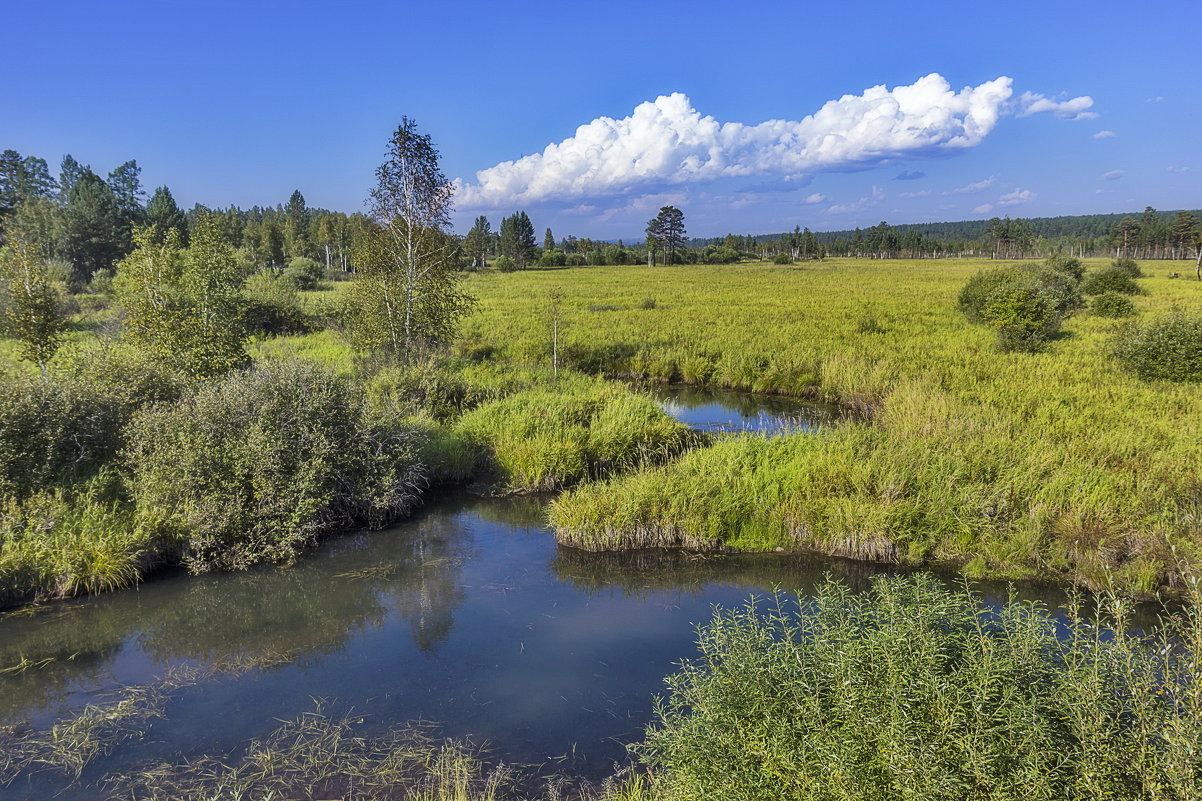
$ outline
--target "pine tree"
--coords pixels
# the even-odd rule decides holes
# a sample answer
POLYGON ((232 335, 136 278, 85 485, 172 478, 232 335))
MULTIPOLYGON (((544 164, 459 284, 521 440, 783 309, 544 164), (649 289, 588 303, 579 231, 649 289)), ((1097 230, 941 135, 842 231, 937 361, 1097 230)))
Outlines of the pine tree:
POLYGON ((543 247, 545 252, 549 252, 555 250, 555 241, 551 228, 546 228, 543 247))
POLYGON ((117 203, 109 186, 91 170, 86 169, 70 183, 64 213, 63 251, 72 263, 75 281, 85 285, 97 269, 110 269, 123 254, 123 225, 117 203))
POLYGON ((308 257, 312 251, 308 232, 310 220, 304 197, 299 190, 295 190, 290 197, 288 202, 284 209, 285 219, 285 248, 289 258, 308 257))
POLYGON ((653 252, 663 251, 665 255, 665 264, 675 263, 677 254, 684 250, 686 234, 683 211, 673 206, 666 206, 661 208, 659 214, 648 223, 647 231, 649 251, 654 246, 653 252))
POLYGON ((161 239, 166 237, 172 231, 176 231, 182 243, 186 241, 187 228, 184 215, 166 186, 160 186, 155 190, 146 207, 146 223, 157 231, 157 236, 161 239))

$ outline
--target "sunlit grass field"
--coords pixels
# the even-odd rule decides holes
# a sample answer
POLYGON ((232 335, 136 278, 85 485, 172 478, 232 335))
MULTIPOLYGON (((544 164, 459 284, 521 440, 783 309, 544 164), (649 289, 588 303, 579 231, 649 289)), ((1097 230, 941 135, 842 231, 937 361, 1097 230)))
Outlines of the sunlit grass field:
MULTIPOLYGON (((1044 354, 999 354, 992 330, 968 323, 956 309, 957 292, 974 273, 997 264, 984 260, 892 261, 833 259, 803 266, 594 267, 472 276, 466 285, 480 303, 462 329, 461 351, 522 361, 547 361, 551 350, 550 295, 560 291, 560 353, 579 368, 667 381, 712 383, 758 391, 819 395, 866 411, 866 421, 834 429, 807 443, 726 441, 717 451, 695 451, 670 466, 581 488, 559 500, 552 514, 564 542, 595 548, 716 541, 755 547, 787 546, 909 562, 948 561, 974 574, 1065 577, 1096 587, 1112 582, 1147 592, 1178 579, 1180 563, 1197 564, 1202 551, 1202 386, 1141 382, 1109 357, 1110 342, 1120 323, 1078 312, 1044 354)), ((1202 304, 1202 284, 1166 276, 1190 271, 1184 262, 1148 262, 1135 303, 1143 316, 1202 304)))

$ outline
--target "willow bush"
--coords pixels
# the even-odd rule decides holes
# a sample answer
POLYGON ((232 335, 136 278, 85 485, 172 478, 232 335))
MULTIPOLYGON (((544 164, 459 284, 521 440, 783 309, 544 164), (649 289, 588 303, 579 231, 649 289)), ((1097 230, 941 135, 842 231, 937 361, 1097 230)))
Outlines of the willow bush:
POLYGON ((303 363, 278 362, 200 385, 176 402, 147 408, 134 419, 125 456, 131 472, 131 491, 139 509, 165 516, 182 538, 185 563, 194 571, 216 568, 241 568, 262 561, 287 561, 322 533, 353 525, 380 526, 407 512, 416 500, 416 491, 423 479, 422 465, 416 455, 417 435, 402 425, 369 415, 365 401, 349 381, 303 363))
POLYGON ((1192 799, 1202 792, 1202 692, 1198 673, 1202 660, 1202 612, 1194 605, 1153 638, 1132 630, 1129 606, 1111 601, 1106 622, 1074 605, 1063 622, 1037 604, 1014 601, 993 609, 969 592, 945 590, 929 575, 877 579, 869 593, 856 594, 843 584, 828 580, 811 600, 777 596, 718 612, 698 637, 701 655, 668 679, 669 695, 657 704, 656 718, 638 751, 656 776, 657 797, 674 801, 698 801, 721 798, 745 801, 910 799, 934 801, 999 800, 1192 799))

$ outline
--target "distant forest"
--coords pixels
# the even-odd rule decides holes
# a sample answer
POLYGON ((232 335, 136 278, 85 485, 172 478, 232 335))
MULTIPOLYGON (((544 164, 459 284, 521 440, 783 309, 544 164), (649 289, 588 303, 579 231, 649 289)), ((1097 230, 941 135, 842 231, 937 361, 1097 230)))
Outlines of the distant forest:
POLYGON ((1147 259, 1194 259, 1202 243, 1201 210, 1158 211, 1149 206, 1140 214, 1106 214, 1027 218, 994 218, 985 220, 891 225, 884 221, 870 228, 811 233, 808 228, 786 233, 694 239, 688 244, 695 248, 724 246, 770 258, 782 251, 796 249, 798 243, 817 245, 821 255, 897 258, 921 258, 959 256, 989 256, 995 258, 1042 257, 1058 251, 1077 256, 1124 256, 1147 259))
MULTIPOLYGON (((571 235, 559 238, 546 228, 539 244, 534 223, 525 211, 517 210, 495 229, 488 218, 479 216, 465 236, 451 236, 450 257, 463 269, 546 267, 654 263, 727 264, 750 258, 786 263, 831 257, 894 258, 989 257, 1003 259, 1042 257, 1059 252, 1075 256, 1127 256, 1139 259, 1202 259, 1202 210, 1158 211, 1149 207, 1139 214, 1111 214, 893 225, 885 222, 863 229, 814 233, 801 227, 785 233, 689 239, 685 228, 687 211, 666 206, 648 225, 647 238, 627 244, 571 235)), ((131 252, 136 228, 153 223, 162 231, 177 230, 184 245, 201 217, 216 216, 219 233, 247 265, 283 270, 298 259, 315 260, 328 272, 355 272, 355 253, 377 223, 362 213, 351 214, 308 207, 298 190, 285 203, 272 206, 180 209, 166 186, 147 194, 141 184, 138 162, 126 161, 104 176, 67 155, 55 177, 45 159, 5 149, 0 155, 0 220, 21 230, 79 286, 87 285, 100 270, 107 281, 118 262, 131 252)))

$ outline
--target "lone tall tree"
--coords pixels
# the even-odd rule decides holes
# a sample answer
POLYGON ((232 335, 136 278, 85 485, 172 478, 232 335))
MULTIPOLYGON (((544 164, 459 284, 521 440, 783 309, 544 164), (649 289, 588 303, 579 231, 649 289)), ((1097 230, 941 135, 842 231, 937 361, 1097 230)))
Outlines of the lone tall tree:
POLYGON ((386 160, 376 170, 377 184, 371 194, 371 213, 375 226, 360 249, 361 276, 355 287, 358 298, 355 331, 359 346, 398 356, 408 352, 417 344, 444 341, 453 333, 454 325, 470 305, 470 298, 457 289, 459 278, 448 233, 453 187, 439 168, 439 155, 428 135, 420 134, 414 121, 405 116, 390 140, 386 160))
POLYGON ((684 250, 686 231, 684 225, 684 216, 681 210, 673 206, 666 206, 661 208, 656 217, 649 221, 646 231, 649 257, 654 263, 654 254, 662 251, 666 254, 664 258, 665 265, 674 263, 677 253, 684 250))

